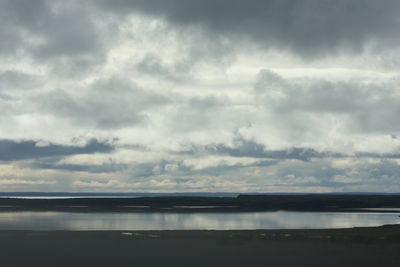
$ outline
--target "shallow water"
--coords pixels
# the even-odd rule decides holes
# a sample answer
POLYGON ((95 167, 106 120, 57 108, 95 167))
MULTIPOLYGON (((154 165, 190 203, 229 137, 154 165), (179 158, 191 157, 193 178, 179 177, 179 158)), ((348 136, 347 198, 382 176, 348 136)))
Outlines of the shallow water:
POLYGON ((146 213, 114 213, 110 212, 94 213, 72 212, 29 212, 25 211, 11 212, 4 211, 0 213, 0 230, 122 230, 178 230, 201 229, 227 230, 232 229, 300 229, 325 228, 340 228, 370 226, 378 226, 386 224, 400 224, 400 213, 396 212, 391 213, 339 212, 290 212, 286 211, 264 212, 250 212, 242 213, 238 212, 226 213, 203 213, 199 212, 191 213, 164 213, 160 212, 146 213))

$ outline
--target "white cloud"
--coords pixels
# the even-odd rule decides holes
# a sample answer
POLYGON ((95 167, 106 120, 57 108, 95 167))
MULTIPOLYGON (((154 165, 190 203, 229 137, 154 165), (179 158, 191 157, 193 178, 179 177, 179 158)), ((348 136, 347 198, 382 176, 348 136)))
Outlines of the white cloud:
POLYGON ((389 191, 398 188, 398 160, 400 153, 399 94, 398 22, 399 4, 395 1, 335 1, 333 10, 310 0, 282 5, 275 1, 251 1, 234 4, 222 1, 217 9, 209 0, 199 7, 197 1, 114 1, 113 6, 104 1, 79 3, 75 1, 4 1, 0 3, 0 123, 2 144, 40 144, 14 158, 0 163, 1 190, 98 191, 313 191, 389 191), (23 157, 51 143, 59 147, 74 146, 93 138, 100 140, 114 140, 115 150, 95 153, 48 154, 28 159, 23 157), (349 14, 347 4, 358 7, 356 14, 349 14), (280 16, 265 16, 270 9, 280 16), (379 10, 381 16, 373 16, 379 10))

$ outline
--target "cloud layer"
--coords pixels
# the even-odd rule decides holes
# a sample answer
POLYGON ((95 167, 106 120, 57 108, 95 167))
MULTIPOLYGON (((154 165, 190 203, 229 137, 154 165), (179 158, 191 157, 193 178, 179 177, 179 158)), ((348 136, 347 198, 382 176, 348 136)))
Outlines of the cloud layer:
POLYGON ((399 26, 400 2, 393 0, 376 1, 354 0, 244 1, 132 0, 98 1, 0 0, 0 174, 1 191, 202 191, 269 192, 400 191, 399 162, 400 149, 399 26))
POLYGON ((104 153, 109 153, 114 149, 112 145, 107 143, 103 143, 93 139, 86 144, 82 146, 73 146, 59 145, 34 141, 20 141, 20 142, 9 140, 0 140, 0 151, 2 152, 0 155, 0 161, 11 161, 27 159, 32 159, 46 157, 65 156, 81 154, 104 153))

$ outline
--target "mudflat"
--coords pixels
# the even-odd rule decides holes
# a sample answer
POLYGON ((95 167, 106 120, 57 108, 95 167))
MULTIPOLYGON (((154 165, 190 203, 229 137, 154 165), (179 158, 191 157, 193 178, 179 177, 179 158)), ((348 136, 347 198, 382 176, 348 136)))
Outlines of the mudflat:
POLYGON ((191 231, 59 231, 0 231, 0 266, 8 267, 17 266, 135 266, 322 266, 326 267, 349 266, 377 266, 381 267, 390 266, 396 267, 400 266, 400 225, 386 225, 388 226, 343 229, 305 230, 262 230, 216 231, 201 230, 191 231))

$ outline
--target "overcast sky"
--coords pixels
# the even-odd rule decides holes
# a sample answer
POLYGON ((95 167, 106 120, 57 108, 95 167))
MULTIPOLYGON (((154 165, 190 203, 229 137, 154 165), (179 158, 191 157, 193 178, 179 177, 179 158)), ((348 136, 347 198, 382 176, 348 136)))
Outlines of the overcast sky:
POLYGON ((400 190, 400 1, 396 0, 90 0, 0 0, 0 191, 143 192, 352 192, 356 191, 393 192, 400 190))

